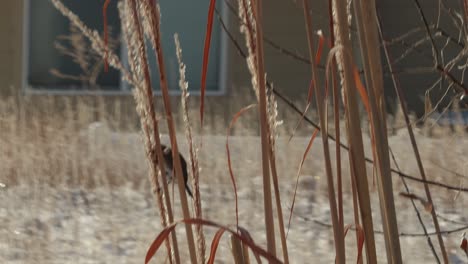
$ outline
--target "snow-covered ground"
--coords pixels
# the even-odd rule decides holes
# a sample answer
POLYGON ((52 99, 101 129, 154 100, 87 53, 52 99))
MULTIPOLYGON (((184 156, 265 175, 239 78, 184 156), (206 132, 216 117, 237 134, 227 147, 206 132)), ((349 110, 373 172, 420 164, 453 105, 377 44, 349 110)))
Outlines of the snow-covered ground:
MULTIPOLYGON (((102 141, 111 143, 104 146, 111 154, 111 165, 120 162, 115 158, 121 156, 136 172, 127 182, 119 185, 105 184, 92 188, 82 188, 63 184, 53 187, 39 180, 0 187, 0 263, 142 263, 147 249, 161 229, 159 218, 146 176, 143 147, 138 134, 120 134, 99 128, 86 137, 89 146, 100 150, 102 141)), ((334 263, 332 230, 324 224, 330 224, 330 217, 324 176, 321 139, 317 138, 301 174, 299 189, 288 238, 289 254, 292 263, 334 263)), ((262 187, 260 159, 260 141, 258 137, 236 137, 230 138, 233 169, 238 183, 240 224, 247 229, 258 244, 265 246, 262 187)), ((228 172, 224 136, 205 136, 200 154, 201 172, 201 190, 204 218, 228 225, 235 223, 234 195, 228 172)), ((463 158, 467 155, 468 138, 461 137, 437 139, 420 136, 418 141, 429 178, 458 186, 464 186, 465 178, 457 178, 436 166, 442 166, 466 175, 468 166, 463 158)), ((296 137, 289 143, 287 137, 279 137, 277 144, 277 157, 284 216, 287 222, 298 166, 309 138, 296 137)), ((449 230, 468 225, 467 194, 431 187, 437 213, 461 224, 440 219, 441 230, 449 230)), ((398 193, 404 190, 399 178, 394 176, 395 197, 400 233, 423 233, 409 200, 399 197, 398 193)), ((403 236, 400 240, 405 263, 435 263, 434 259, 424 236, 403 236)), ((420 177, 407 137, 402 134, 390 137, 390 143, 402 171, 420 177)), ((463 230, 443 237, 453 263, 468 263, 468 259, 458 247, 463 230)), ((217 257, 217 263, 232 263, 227 235, 222 241, 217 257)), ((345 224, 352 224, 353 215, 348 178, 345 183, 345 224)), ((372 189, 374 229, 381 230, 377 191, 372 189)), ((356 249, 354 233, 348 233, 346 253, 350 262, 355 262, 356 249)), ((177 229, 183 259, 188 260, 183 225, 177 229)), ((385 251, 382 234, 375 234, 381 263, 386 263, 385 251)), ((417 203, 428 230, 433 231, 430 215, 417 203)), ((165 248, 155 256, 153 263, 165 263, 165 248)), ((420 185, 409 182, 413 192, 424 197, 424 193, 420 185)), ((208 247, 216 230, 206 227, 208 247)), ((180 204, 175 198, 176 218, 181 219, 180 204)), ((187 153, 187 147, 180 136, 182 153, 187 153)), ((349 178, 348 165, 344 162, 344 177, 349 178)), ((95 166, 108 166, 106 159, 95 166)), ((431 236, 432 241, 438 249, 436 236, 431 236)), ((372 183, 372 170, 369 166, 369 178, 372 183)), ((107 171, 96 168, 96 173, 107 171)), ((368 145, 365 150, 370 154, 368 145)), ((96 175, 97 180, 103 175, 96 175)))

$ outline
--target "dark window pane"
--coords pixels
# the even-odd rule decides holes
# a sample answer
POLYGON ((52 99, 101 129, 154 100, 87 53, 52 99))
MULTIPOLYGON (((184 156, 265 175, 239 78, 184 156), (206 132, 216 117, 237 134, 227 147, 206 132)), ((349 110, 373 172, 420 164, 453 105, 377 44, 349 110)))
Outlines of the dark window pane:
MULTIPOLYGON (((71 57, 63 54, 53 45, 57 40, 68 51, 76 53, 81 53, 74 46, 71 42, 80 43, 78 32, 72 35, 69 21, 55 9, 49 0, 31 0, 29 12, 29 36, 28 81, 29 85, 35 88, 48 89, 95 89, 98 87, 89 87, 89 79, 95 80, 100 89, 119 89, 119 72, 110 68, 108 73, 103 73, 103 61, 91 51, 88 40, 82 38, 87 47, 80 44, 76 46, 82 49, 81 54, 87 54, 83 58, 89 64, 84 68, 71 57), (50 72, 54 69, 64 76, 56 76, 50 72), (63 39, 63 37, 70 37, 74 35, 73 40, 63 39), (97 70, 98 75, 94 74, 97 70)), ((87 26, 102 32, 103 25, 102 10, 102 5, 103 1, 89 0, 63 0, 62 2, 83 20, 87 26)), ((112 31, 109 37, 118 40, 120 32, 118 13, 116 4, 110 4, 108 11, 108 24, 112 31)), ((117 52, 120 48, 116 46, 117 52)))
MULTIPOLYGON (((69 20, 58 12, 48 0, 31 0, 30 5, 28 74, 27 79, 29 85, 36 89, 73 90, 95 89, 108 90, 114 90, 121 89, 119 72, 111 68, 108 73, 103 73, 103 60, 93 52, 87 39, 79 40, 80 33, 72 30, 69 20), (80 60, 64 54, 56 46, 57 42, 68 51, 85 53, 84 60, 80 60)), ((160 0, 162 16, 161 21, 162 41, 167 77, 170 89, 178 91, 179 69, 175 52, 174 33, 178 33, 183 51, 183 62, 187 65, 186 76, 190 90, 199 90, 200 86, 207 13, 209 1, 175 0, 160 0)), ((71 10, 90 28, 102 32, 103 25, 102 10, 103 0, 63 0, 64 4, 71 10)), ((209 67, 207 77, 207 90, 215 91, 219 90, 220 56, 220 26, 215 18, 212 36, 209 67)), ((126 50, 120 51, 122 46, 125 50, 125 45, 119 45, 120 37, 120 24, 117 7, 117 2, 112 1, 108 10, 108 24, 111 29, 110 38, 115 40, 114 48, 117 55, 126 54, 126 50)), ((150 64, 154 90, 159 90, 159 75, 153 50, 149 49, 148 57, 150 64)))
MULTIPOLYGON (((174 39, 174 33, 178 33, 182 49, 183 62, 186 66, 186 78, 190 90, 199 90, 201 82, 201 74, 203 58, 203 52, 209 2, 208 0, 199 1, 187 0, 160 0, 161 16, 161 25, 162 43, 167 74, 167 78, 170 89, 179 90, 179 68, 177 60, 174 39)), ((219 85, 220 61, 220 27, 216 18, 213 27, 210 54, 209 68, 207 74, 207 90, 216 91, 220 89, 219 85)), ((156 65, 156 60, 151 50, 150 59, 150 65, 152 72, 153 85, 157 91, 160 89, 159 84, 159 74, 156 65)))

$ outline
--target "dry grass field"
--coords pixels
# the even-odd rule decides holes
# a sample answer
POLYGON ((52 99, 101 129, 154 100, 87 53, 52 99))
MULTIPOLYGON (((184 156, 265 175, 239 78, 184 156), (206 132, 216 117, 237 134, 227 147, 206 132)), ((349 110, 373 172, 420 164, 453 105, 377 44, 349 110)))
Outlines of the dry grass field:
MULTIPOLYGON (((148 167, 140 134, 136 131, 111 128, 119 121, 103 118, 98 122, 89 123, 96 109, 80 105, 74 118, 61 119, 67 114, 32 114, 21 117, 22 110, 15 108, 12 101, 4 101, 1 105, 0 164, 0 263, 141 263, 151 242, 161 230, 148 178, 148 167)), ((333 240, 327 196, 321 141, 316 140, 300 174, 298 191, 288 239, 291 263, 330 263, 334 262, 333 240)), ((239 204, 239 224, 249 230, 257 243, 265 247, 262 185, 260 159, 260 137, 249 136, 248 125, 241 119, 237 122, 246 131, 238 130, 230 139, 232 165, 238 186, 239 204)), ((201 167, 200 186, 204 218, 228 225, 235 224, 235 212, 234 195, 228 169, 224 135, 212 135, 205 132, 199 158, 201 167)), ((425 135, 428 128, 418 129, 417 138, 429 179, 464 188, 466 181, 466 160, 468 141, 467 135, 434 126, 430 137, 425 135), (465 176, 457 176, 442 169, 448 168, 465 176)), ((297 170, 309 138, 304 136, 309 128, 305 127, 289 142, 289 129, 282 130, 276 144, 277 162, 285 222, 287 222, 296 180, 297 170)), ((466 193, 431 187, 442 231, 466 227, 468 220, 466 193)), ((394 187, 400 233, 423 233, 409 200, 397 195, 404 190, 398 175, 394 174, 394 187)), ((397 130, 388 140, 401 170, 408 174, 418 176, 418 171, 405 130, 397 130)), ((434 259, 423 236, 401 236, 403 259, 408 263, 432 263, 434 259)), ((463 230, 444 235, 448 252, 453 263, 466 263, 466 257, 458 247, 463 230)), ((349 177, 344 177, 345 224, 352 224, 353 216, 349 177)), ((233 263, 226 236, 221 242, 215 263, 233 263)), ((376 187, 371 185, 372 207, 376 230, 382 230, 376 187)), ((356 255, 355 235, 351 231, 346 239, 347 259, 354 263, 356 255)), ((183 258, 188 258, 183 227, 178 227, 179 242, 183 258)), ((429 214, 417 203, 429 232, 433 231, 429 214)), ((412 193, 423 196, 423 190, 419 183, 408 181, 412 193)), ((183 134, 179 134, 181 152, 187 157, 188 149, 183 134)), ((153 263, 165 263, 166 253, 162 249, 155 257, 153 263)), ((376 234, 378 251, 385 250, 382 234, 376 234)), ((182 218, 177 194, 174 208, 177 220, 182 218)), ((216 230, 205 228, 209 244, 216 230)), ((373 183, 372 167, 368 165, 368 182, 373 183)), ((371 156, 368 137, 365 142, 367 155, 371 156)), ((344 176, 350 171, 344 161, 344 176)), ((385 254, 379 254, 379 259, 385 263, 385 254)), ((168 142, 167 135, 162 137, 162 142, 168 142)))

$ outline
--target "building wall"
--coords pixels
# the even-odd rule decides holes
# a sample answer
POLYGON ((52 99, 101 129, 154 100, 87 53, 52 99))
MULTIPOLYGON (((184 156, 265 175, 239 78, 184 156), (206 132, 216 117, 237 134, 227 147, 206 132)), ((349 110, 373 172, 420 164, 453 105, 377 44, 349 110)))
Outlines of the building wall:
MULTIPOLYGON (((6 21, 0 25, 2 34, 11 36, 0 43, 0 53, 7 63, 1 64, 0 79, 0 89, 10 91, 9 87, 14 86, 13 91, 21 95, 29 105, 40 105, 35 103, 45 98, 54 97, 56 102, 67 96, 33 95, 23 96, 21 92, 22 64, 21 66, 23 14, 23 1, 7 1, 0 11, 0 18, 6 21)), ((207 96, 206 115, 208 120, 213 120, 213 126, 219 126, 224 131, 232 116, 242 107, 253 102, 255 98, 251 86, 250 75, 247 69, 246 62, 237 52, 232 43, 228 43, 228 78, 226 94, 221 96, 207 96), (216 120, 221 119, 223 124, 214 124, 216 120)), ((302 8, 292 1, 272 0, 265 4, 264 17, 265 35, 278 44, 293 51, 302 56, 307 57, 307 49, 302 8), (291 18, 284 18, 284 14, 289 14, 291 18)), ((274 84, 275 88, 284 92, 293 100, 302 100, 307 92, 309 80, 309 66, 285 56, 269 45, 265 45, 265 53, 268 77, 274 84)), ((229 13, 228 25, 230 30, 235 36, 241 47, 245 48, 244 36, 239 33, 239 24, 235 14, 229 13)), ((133 96, 107 96, 105 100, 112 102, 118 100, 125 102, 129 109, 133 109, 133 96)), ((179 104, 180 100, 179 96, 173 96, 173 109, 180 109, 179 104)), ((197 95, 190 97, 194 107, 198 107, 200 100, 197 95)), ((88 96, 72 96, 74 101, 81 97, 88 101, 94 101, 88 96)), ((160 98, 157 98, 157 106, 162 106, 160 98)), ((135 115, 132 110, 130 115, 135 115)), ((180 115, 176 112, 176 117, 180 115)))
MULTIPOLYGON (((302 6, 294 1, 271 0, 264 3, 264 36, 286 50, 289 50, 304 58, 308 58, 308 48, 302 6)), ((266 71, 267 77, 273 84, 276 89, 280 90, 293 99, 302 99, 306 96, 310 78, 310 65, 286 55, 275 48, 266 41, 264 45, 266 71)), ((236 50, 232 49, 231 64, 234 68, 232 72, 236 85, 241 86, 245 86, 250 85, 250 79, 246 78, 248 74, 245 61, 238 55, 236 50)), ((320 25, 315 24, 313 28, 318 29, 324 24, 326 16, 313 16, 314 23, 320 22, 320 25)), ((237 32, 236 36, 242 47, 245 47, 244 36, 237 32)), ((238 32, 237 23, 233 23, 231 31, 238 32)))
POLYGON ((0 32, 1 36, 0 47, 0 94, 5 94, 10 92, 12 87, 20 87, 21 79, 21 69, 22 25, 22 1, 10 0, 2 1, 0 12, 0 32))
MULTIPOLYGON (((265 4, 264 16, 265 36, 272 40, 283 47, 294 51, 298 54, 306 58, 308 53, 307 48, 307 41, 305 35, 302 7, 292 1, 272 0, 265 4)), ((8 36, 0 44, 0 52, 2 60, 6 62, 1 64, 0 81, 3 87, 13 85, 18 88, 20 86, 21 72, 21 66, 23 14, 23 0, 16 1, 6 1, 2 6, 0 13, 0 31, 4 36, 8 36)), ((282 87, 289 92, 299 89, 307 88, 308 83, 309 67, 305 64, 285 56, 267 44, 265 46, 265 60, 269 77, 278 87, 282 87)), ((228 44, 230 50, 229 55, 229 78, 230 82, 229 89, 235 89, 232 87, 250 85, 250 77, 248 73, 245 61, 238 55, 236 50, 233 45, 228 44)), ((229 25, 231 32, 233 32, 241 46, 245 47, 244 37, 239 32, 238 20, 230 12, 229 25)))
MULTIPOLYGON (((3 2, 0 11, 0 30, 2 37, 0 44, 0 92, 5 93, 15 86, 15 91, 20 91, 21 83, 21 57, 23 17, 23 0, 9 0, 3 2)), ((301 1, 270 0, 265 2, 264 17, 264 35, 282 47, 295 52, 299 56, 307 58, 308 54, 307 43, 301 1)), ((305 63, 286 55, 265 42, 265 59, 267 74, 267 78, 273 82, 274 87, 285 94, 294 101, 300 104, 304 104, 310 79, 310 66, 305 63)), ((222 116, 226 123, 241 107, 253 102, 254 97, 250 84, 250 76, 247 69, 245 60, 241 58, 233 45, 229 43, 228 69, 229 68, 227 92, 224 96, 217 96, 206 100, 213 105, 207 115, 222 116)), ((396 36, 406 29, 422 25, 414 7, 405 0, 397 1, 379 1, 379 7, 383 14, 385 33, 389 38, 396 36), (397 16, 401 19, 393 19, 397 16)), ((411 108, 420 112, 423 108, 421 98, 421 92, 437 75, 431 73, 415 75, 400 75, 402 84, 408 93, 408 101, 411 108)), ((321 29, 328 33, 326 1, 311 1, 312 15, 314 30, 321 29)), ((236 17, 230 14, 229 27, 240 45, 245 49, 244 38, 239 32, 239 25, 236 17)), ((436 13, 434 6, 427 3, 424 7, 429 14, 429 18, 434 21, 436 13)), ((421 62, 427 60, 417 56, 410 59, 406 66, 413 66, 415 62, 421 62)), ((386 89, 393 98, 392 85, 390 79, 386 78, 386 89)), ((392 50, 396 54, 404 52, 403 48, 396 48, 392 50)), ((191 99, 195 104, 199 104, 199 99, 196 95, 191 99)), ((126 100, 131 104, 133 97, 127 96, 126 100)), ((174 96, 174 103, 177 104, 178 98, 174 96)), ((422 47, 430 52, 430 47, 422 47)), ((323 64, 326 58, 322 58, 323 64)))

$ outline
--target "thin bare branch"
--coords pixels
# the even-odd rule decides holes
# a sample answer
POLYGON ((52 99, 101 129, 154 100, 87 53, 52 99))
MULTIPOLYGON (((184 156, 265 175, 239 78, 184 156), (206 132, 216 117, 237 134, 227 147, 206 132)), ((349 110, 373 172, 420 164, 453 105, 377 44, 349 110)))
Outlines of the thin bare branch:
MULTIPOLYGON (((400 102, 404 116, 414 153, 421 176, 422 180, 426 180, 426 176, 425 172, 420 155, 420 153, 415 138, 413 130, 410 124, 411 123, 409 119, 405 96, 401 88, 398 83, 395 75, 393 75, 392 80, 400 102)), ((438 237, 439 245, 441 250, 444 263, 448 263, 448 257, 445 249, 444 242, 440 233, 439 225, 436 214, 436 209, 433 203, 431 193, 428 184, 424 183, 424 187, 428 203, 432 205, 431 213, 435 229, 438 233, 438 237)), ((386 46, 384 46, 384 50, 387 61, 390 68, 392 67, 392 62, 386 46)), ((382 40, 384 37, 382 31, 381 23, 379 22, 380 33, 382 40)), ((419 6, 418 0, 414 0, 417 4, 419 6)), ((427 22, 425 22, 427 29, 427 22)), ((422 12, 421 8, 420 10, 421 14, 422 12)), ((424 16, 423 18, 424 22, 425 20, 424 16)), ((430 34, 429 30, 427 34, 430 34)), ((439 60, 436 60, 438 64, 439 60)), ((433 48, 435 49, 435 45, 433 48)))

